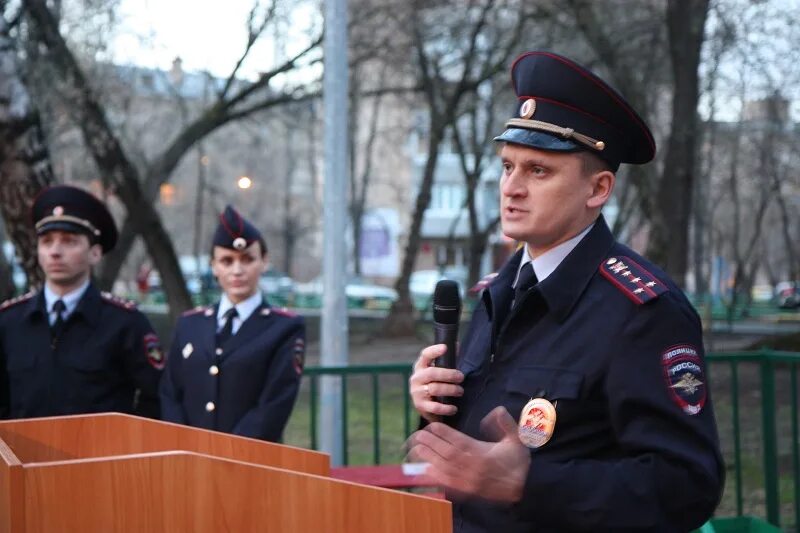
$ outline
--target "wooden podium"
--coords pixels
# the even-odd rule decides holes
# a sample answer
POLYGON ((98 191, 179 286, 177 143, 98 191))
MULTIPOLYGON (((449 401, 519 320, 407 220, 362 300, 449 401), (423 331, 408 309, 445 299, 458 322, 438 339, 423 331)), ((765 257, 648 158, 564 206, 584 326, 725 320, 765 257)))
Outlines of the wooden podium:
POLYGON ((0 431, 0 532, 250 532, 448 532, 452 530, 450 504, 446 501, 331 479, 327 454, 132 416, 111 413, 105 414, 2 421, 0 431))

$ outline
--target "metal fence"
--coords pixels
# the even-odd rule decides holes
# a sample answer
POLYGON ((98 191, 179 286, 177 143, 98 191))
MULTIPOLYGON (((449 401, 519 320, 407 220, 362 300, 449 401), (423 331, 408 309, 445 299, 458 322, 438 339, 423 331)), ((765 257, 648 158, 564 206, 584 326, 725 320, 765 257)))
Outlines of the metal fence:
MULTIPOLYGON (((722 448, 727 470, 726 489, 717 514, 721 516, 753 515, 765 518, 771 523, 791 530, 800 524, 800 427, 798 423, 798 369, 800 353, 766 351, 713 353, 707 355, 708 376, 711 395, 715 406, 722 448)), ((342 394, 344 464, 377 464, 402 461, 402 444, 416 425, 408 392, 408 381, 411 371, 411 364, 373 364, 341 367, 310 367, 305 370, 304 391, 292 420, 293 434, 287 443, 317 448, 318 402, 319 377, 325 375, 339 376, 342 380, 342 394)))

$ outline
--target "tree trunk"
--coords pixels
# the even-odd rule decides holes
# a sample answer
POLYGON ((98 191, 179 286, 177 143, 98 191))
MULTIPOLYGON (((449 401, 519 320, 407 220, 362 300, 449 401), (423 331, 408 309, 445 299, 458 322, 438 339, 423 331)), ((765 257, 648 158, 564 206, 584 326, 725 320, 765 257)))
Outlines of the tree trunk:
POLYGON ((26 0, 27 12, 38 31, 38 38, 49 50, 49 59, 55 69, 62 76, 63 91, 95 161, 101 172, 115 188, 133 222, 134 229, 142 235, 149 253, 161 276, 172 318, 176 318, 184 310, 191 306, 192 302, 173 247, 156 210, 143 193, 138 174, 135 168, 127 158, 119 142, 113 133, 98 102, 94 97, 81 69, 59 32, 55 20, 43 0, 26 0))
POLYGON ((659 200, 654 206, 654 215, 648 250, 649 257, 661 265, 677 284, 684 286, 687 267, 690 212, 692 205, 693 182, 695 177, 698 130, 697 107, 699 95, 699 78, 698 69, 704 34, 704 27, 709 5, 708 0, 669 0, 667 10, 667 25, 669 37, 669 46, 674 85, 671 126, 665 159, 664 172, 660 181, 657 196, 659 200))
MULTIPOLYGON (((29 287, 41 286, 44 278, 38 264, 36 252, 36 235, 30 219, 30 208, 37 194, 44 188, 54 183, 53 173, 38 114, 22 81, 16 60, 14 46, 9 34, 9 27, 4 17, 0 14, 0 207, 7 235, 15 246, 22 267, 27 277, 29 287)), ((10 279, 0 283, 8 291, 10 279)), ((13 292, 13 280, 10 286, 13 292)))

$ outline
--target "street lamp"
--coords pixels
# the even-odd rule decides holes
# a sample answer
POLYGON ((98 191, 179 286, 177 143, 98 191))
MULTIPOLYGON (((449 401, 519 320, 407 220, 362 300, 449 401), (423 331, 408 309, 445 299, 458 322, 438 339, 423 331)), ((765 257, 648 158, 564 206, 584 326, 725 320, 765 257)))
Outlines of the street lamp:
POLYGON ((240 176, 237 181, 237 185, 240 189, 244 190, 249 189, 252 185, 252 180, 247 176, 240 176))

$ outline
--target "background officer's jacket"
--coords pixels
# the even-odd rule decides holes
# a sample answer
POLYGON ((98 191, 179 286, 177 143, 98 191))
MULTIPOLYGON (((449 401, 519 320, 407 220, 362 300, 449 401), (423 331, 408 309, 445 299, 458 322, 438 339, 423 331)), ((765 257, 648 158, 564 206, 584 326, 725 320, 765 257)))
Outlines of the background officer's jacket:
MULTIPOLYGON (((557 418, 552 440, 531 452, 531 463, 522 501, 509 509, 477 502, 454 503, 454 527, 456 531, 614 531, 681 532, 704 521, 718 504, 723 482, 723 470, 710 398, 699 413, 688 415, 662 361, 674 346, 691 346, 697 349, 699 367, 704 367, 700 320, 682 292, 656 267, 626 247, 616 243, 602 218, 551 275, 523 296, 518 307, 509 312, 521 250, 503 268, 482 295, 461 348, 457 367, 465 373, 465 390, 454 423, 459 430, 485 441, 478 424, 496 405, 504 405, 517 421, 525 404, 532 398, 545 398, 556 406, 557 418), (614 257, 627 256, 654 275, 664 292, 646 303, 633 303, 634 293, 599 272, 614 257)), ((706 383, 695 392, 695 398, 706 398, 706 383)))
POLYGON ((162 418, 168 421, 272 441, 279 441, 296 399, 302 371, 305 329, 302 317, 262 304, 242 324, 238 331, 216 352, 217 307, 186 312, 178 321, 161 385, 162 418))
POLYGON ((158 385, 163 359, 158 341, 148 320, 132 303, 98 291, 94 285, 90 284, 73 312, 68 316, 63 333, 53 350, 48 316, 42 290, 5 303, 0 310, 0 407, 3 417, 22 418, 112 411, 158 417, 158 385))

